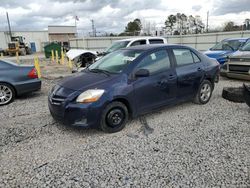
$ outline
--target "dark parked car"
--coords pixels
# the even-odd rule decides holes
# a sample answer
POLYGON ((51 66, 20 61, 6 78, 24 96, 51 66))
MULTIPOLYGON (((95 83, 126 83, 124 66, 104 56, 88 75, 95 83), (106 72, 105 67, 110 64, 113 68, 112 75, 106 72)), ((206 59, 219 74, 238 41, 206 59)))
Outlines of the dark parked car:
POLYGON ((0 60, 0 106, 5 105, 11 102, 16 98, 14 97, 30 92, 39 90, 41 87, 41 81, 38 77, 36 70, 33 66, 20 66, 14 63, 8 61, 2 60, 0 60))
POLYGON ((199 104, 206 104, 209 100, 212 94, 214 87, 214 82, 218 81, 219 63, 215 60, 209 59, 208 57, 193 49, 188 47, 175 45, 145 45, 127 48, 113 52, 109 54, 90 66, 84 71, 63 80, 54 87, 49 95, 49 108, 52 115, 57 120, 67 124, 78 126, 93 126, 98 127, 107 132, 116 132, 121 130, 125 125, 129 117, 135 117, 147 113, 164 106, 184 101, 193 100, 199 104))

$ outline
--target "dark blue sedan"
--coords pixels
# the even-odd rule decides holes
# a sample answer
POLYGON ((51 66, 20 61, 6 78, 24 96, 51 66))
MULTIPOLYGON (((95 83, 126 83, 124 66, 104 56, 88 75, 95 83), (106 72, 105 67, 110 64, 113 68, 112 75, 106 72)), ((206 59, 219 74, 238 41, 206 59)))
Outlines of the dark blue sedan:
POLYGON ((93 126, 98 127, 107 132, 116 132, 123 129, 129 117, 135 117, 147 113, 165 106, 174 104, 185 101, 192 100, 196 103, 201 104, 206 104, 210 99, 214 87, 214 83, 218 81, 219 63, 215 60, 210 59, 194 49, 185 46, 173 45, 148 45, 126 48, 109 54, 90 66, 82 72, 63 80, 54 87, 49 95, 49 108, 52 115, 57 120, 67 124, 78 126, 93 126))
POLYGON ((8 104, 14 100, 16 96, 35 91, 40 90, 41 86, 41 81, 38 77, 35 67, 30 65, 24 66, 20 66, 14 63, 8 61, 2 60, 0 60, 0 106, 8 104))

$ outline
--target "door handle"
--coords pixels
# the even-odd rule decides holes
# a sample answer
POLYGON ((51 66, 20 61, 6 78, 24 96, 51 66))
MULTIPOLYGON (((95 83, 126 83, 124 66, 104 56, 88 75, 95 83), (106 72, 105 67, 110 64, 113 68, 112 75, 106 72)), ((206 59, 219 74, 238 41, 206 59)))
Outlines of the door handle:
POLYGON ((174 75, 169 75, 168 78, 170 80, 172 80, 176 78, 176 76, 174 75))
POLYGON ((201 71, 203 70, 199 67, 198 66, 197 71, 201 71))
POLYGON ((160 80, 162 81, 158 81, 157 83, 158 85, 162 85, 168 82, 165 80, 160 80))

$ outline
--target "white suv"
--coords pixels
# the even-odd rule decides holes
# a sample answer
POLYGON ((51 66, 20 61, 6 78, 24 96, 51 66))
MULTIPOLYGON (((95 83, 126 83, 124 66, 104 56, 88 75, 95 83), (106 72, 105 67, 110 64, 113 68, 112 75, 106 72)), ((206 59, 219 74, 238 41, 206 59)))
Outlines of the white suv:
POLYGON ((168 41, 164 38, 160 37, 141 37, 139 38, 132 38, 120 40, 114 42, 111 46, 106 49, 104 53, 106 54, 118 50, 122 48, 126 48, 132 46, 142 45, 151 44, 166 44, 167 42, 168 41))

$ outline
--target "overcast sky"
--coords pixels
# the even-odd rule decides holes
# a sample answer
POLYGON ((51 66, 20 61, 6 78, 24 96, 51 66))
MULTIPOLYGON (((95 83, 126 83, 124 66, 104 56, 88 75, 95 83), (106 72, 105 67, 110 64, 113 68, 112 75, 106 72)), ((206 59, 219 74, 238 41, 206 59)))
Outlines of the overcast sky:
POLYGON ((14 30, 46 30, 48 25, 75 25, 74 15, 78 15, 79 19, 77 23, 78 31, 85 33, 91 32, 91 19, 95 20, 95 25, 98 31, 105 32, 113 32, 118 33, 123 31, 127 22, 139 17, 143 22, 148 21, 155 23, 156 26, 162 26, 168 15, 175 14, 179 12, 188 15, 200 15, 205 23, 207 11, 210 13, 209 20, 209 24, 210 28, 221 27, 226 21, 233 21, 238 24, 242 24, 245 18, 250 18, 250 0, 60 0, 38 0, 0 0, 0 18, 1 22, 0 26, 0 30, 7 30, 6 10, 8 11, 13 31, 14 30))

